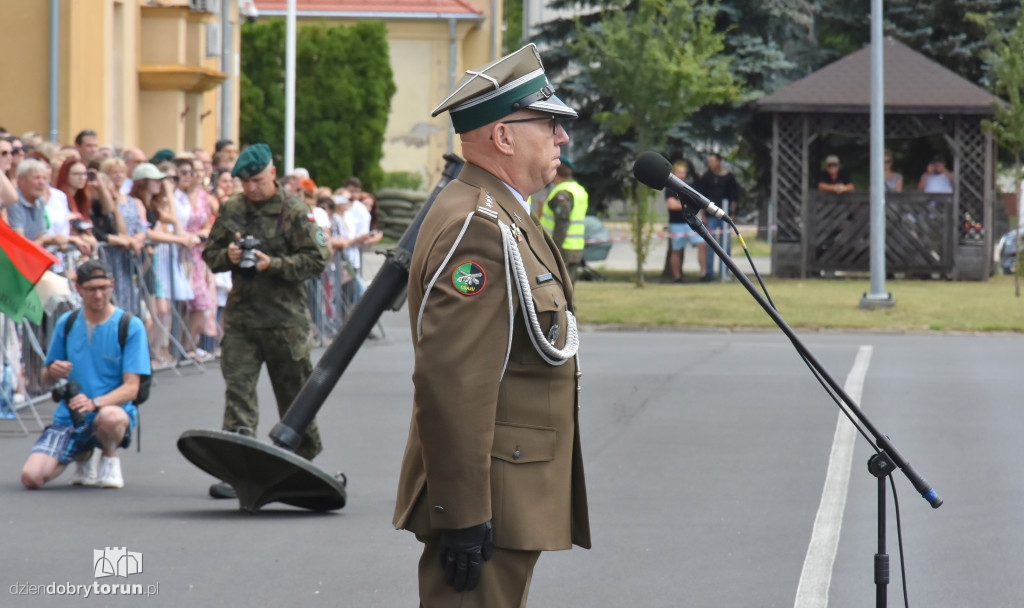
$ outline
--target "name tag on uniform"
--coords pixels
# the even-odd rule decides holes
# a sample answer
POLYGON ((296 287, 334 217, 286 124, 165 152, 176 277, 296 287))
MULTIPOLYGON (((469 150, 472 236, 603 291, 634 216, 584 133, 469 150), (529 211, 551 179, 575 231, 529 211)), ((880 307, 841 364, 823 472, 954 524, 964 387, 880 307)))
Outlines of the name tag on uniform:
POLYGON ((542 284, 549 281, 553 280, 553 273, 546 273, 536 277, 537 284, 542 284))

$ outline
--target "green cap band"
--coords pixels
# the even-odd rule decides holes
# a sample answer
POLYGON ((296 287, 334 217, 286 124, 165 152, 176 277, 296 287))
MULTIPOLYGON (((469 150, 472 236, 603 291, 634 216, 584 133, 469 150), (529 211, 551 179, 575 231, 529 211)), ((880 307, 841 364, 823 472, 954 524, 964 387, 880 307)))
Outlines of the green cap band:
POLYGON ((478 128, 509 115, 522 108, 513 105, 549 86, 546 76, 542 73, 524 83, 483 102, 477 103, 461 110, 449 110, 455 133, 463 133, 478 128))

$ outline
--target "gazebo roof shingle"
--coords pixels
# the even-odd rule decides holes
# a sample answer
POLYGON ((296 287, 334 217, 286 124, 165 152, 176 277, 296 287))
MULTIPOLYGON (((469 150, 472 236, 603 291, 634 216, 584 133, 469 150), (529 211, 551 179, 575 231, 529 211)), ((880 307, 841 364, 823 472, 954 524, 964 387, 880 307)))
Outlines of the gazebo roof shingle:
MULTIPOLYGON (((999 101, 997 97, 934 61, 893 39, 887 37, 884 42, 884 84, 885 112, 889 114, 957 114, 992 115, 992 101, 999 101)), ((867 113, 870 108, 871 82, 871 49, 870 45, 831 64, 756 101, 755 105, 759 111, 769 112, 867 113)))

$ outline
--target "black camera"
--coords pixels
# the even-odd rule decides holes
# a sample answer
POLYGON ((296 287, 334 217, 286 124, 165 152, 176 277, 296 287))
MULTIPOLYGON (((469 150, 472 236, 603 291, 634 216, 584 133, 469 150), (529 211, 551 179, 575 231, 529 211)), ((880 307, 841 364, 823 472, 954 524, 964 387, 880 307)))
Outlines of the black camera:
POLYGON ((253 278, 257 271, 258 258, 256 252, 262 245, 261 240, 251 235, 246 235, 237 242, 238 247, 242 250, 242 256, 238 265, 243 278, 248 280, 253 278))
MULTIPOLYGON (((51 390, 51 397, 56 402, 64 401, 68 404, 72 398, 80 393, 81 389, 78 383, 62 378, 55 383, 51 390)), ((85 422, 85 414, 74 409, 68 406, 73 424, 78 427, 85 422)))
POLYGON ((69 220, 70 227, 74 230, 80 233, 84 233, 89 230, 93 228, 92 223, 86 220, 79 218, 73 218, 69 220))

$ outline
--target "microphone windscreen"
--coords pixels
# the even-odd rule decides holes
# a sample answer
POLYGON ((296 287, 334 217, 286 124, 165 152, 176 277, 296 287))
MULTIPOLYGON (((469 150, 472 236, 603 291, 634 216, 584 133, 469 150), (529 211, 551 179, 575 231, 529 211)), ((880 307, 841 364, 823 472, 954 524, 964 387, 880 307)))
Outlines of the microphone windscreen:
POLYGON ((634 163, 633 168, 633 173, 637 180, 651 188, 657 190, 663 189, 672 171, 672 165, 661 155, 652 151, 648 151, 641 154, 634 163))

